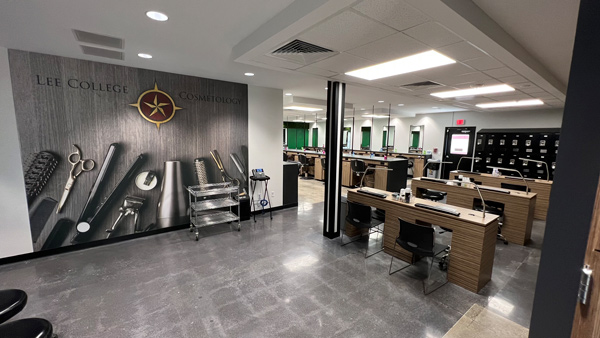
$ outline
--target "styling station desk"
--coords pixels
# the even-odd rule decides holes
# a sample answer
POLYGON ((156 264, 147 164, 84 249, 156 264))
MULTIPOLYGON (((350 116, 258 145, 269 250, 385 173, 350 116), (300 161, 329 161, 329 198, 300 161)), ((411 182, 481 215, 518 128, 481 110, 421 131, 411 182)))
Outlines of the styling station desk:
MULTIPOLYGON (((536 199, 536 193, 528 193, 514 190, 504 189, 507 192, 502 192, 486 190, 486 186, 479 186, 481 194, 486 203, 494 202, 503 206, 504 216, 502 232, 507 241, 520 245, 524 245, 530 240, 536 199)), ((447 204, 470 209, 477 205, 481 206, 480 196, 476 189, 469 185, 464 186, 450 185, 443 181, 436 182, 419 178, 412 180, 412 185, 413 191, 417 197, 421 196, 419 189, 430 189, 439 191, 443 191, 447 193, 447 204)))
MULTIPOLYGON (((366 174, 374 174, 374 187, 378 189, 397 192, 406 187, 408 161, 406 159, 390 157, 387 158, 374 156, 375 157, 357 155, 343 154, 342 163, 342 186, 354 186, 359 184, 361 177, 353 175, 351 168, 351 161, 355 159, 364 161, 367 166, 372 166, 382 169, 393 169, 391 170, 371 170, 366 174)), ((324 170, 321 164, 320 158, 327 156, 321 152, 297 150, 285 150, 288 156, 294 156, 294 160, 297 160, 297 154, 304 154, 309 160, 314 159, 314 179, 321 180, 325 179, 324 170)))
MULTIPOLYGON (((413 165, 412 171, 413 173, 413 177, 423 177, 423 171, 428 159, 432 158, 432 154, 408 153, 392 152, 388 152, 388 158, 393 157, 404 157, 412 161, 413 165)), ((372 152, 376 156, 382 157, 387 153, 383 151, 355 150, 354 151, 354 155, 370 155, 372 152)), ((352 152, 349 150, 344 150, 344 152, 349 154, 352 152)))
MULTIPOLYGON (((549 181, 525 178, 530 189, 530 192, 536 193, 537 195, 534 214, 534 219, 546 220, 549 203, 549 199, 553 181, 549 181)), ((502 176, 495 177, 490 174, 482 173, 476 173, 464 171, 450 171, 450 179, 458 179, 459 174, 470 178, 477 182, 487 186, 503 188, 502 183, 513 185, 521 186, 525 188, 525 183, 518 177, 502 176)))
MULTIPOLYGON (((397 245, 394 251, 394 244, 399 232, 399 224, 398 217, 414 224, 418 221, 442 226, 453 230, 451 244, 450 262, 448 268, 448 281, 476 293, 480 291, 491 279, 496 242, 498 216, 489 214, 483 218, 481 212, 453 206, 448 206, 457 210, 461 215, 456 216, 414 206, 418 203, 440 206, 446 205, 427 200, 416 198, 410 203, 395 201, 390 194, 384 199, 359 192, 355 189, 348 191, 347 200, 360 203, 381 209, 385 211, 384 252, 410 263, 413 255, 397 245)), ((386 193, 373 189, 368 189, 382 193, 386 193)))

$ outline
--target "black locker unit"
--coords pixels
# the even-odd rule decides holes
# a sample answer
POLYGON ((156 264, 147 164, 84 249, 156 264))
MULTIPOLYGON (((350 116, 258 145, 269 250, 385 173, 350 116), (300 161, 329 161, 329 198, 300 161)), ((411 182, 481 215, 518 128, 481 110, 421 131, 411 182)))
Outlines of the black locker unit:
MULTIPOLYGON (((547 162, 550 180, 553 180, 554 172, 556 165, 556 156, 558 151, 560 128, 537 128, 535 129, 483 129, 478 132, 476 139, 475 156, 482 159, 475 161, 474 172, 490 173, 493 171, 486 166, 492 166, 515 169, 519 170, 526 178, 546 179, 546 168, 543 164, 522 161, 518 158, 528 158, 547 162)), ((518 176, 516 172, 501 171, 504 176, 518 176)))

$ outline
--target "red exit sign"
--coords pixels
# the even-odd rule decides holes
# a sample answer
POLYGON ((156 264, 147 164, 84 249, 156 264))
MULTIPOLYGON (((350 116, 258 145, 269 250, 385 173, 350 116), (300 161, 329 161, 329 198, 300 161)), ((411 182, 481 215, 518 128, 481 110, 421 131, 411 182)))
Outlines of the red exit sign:
POLYGON ((465 119, 457 119, 456 121, 456 125, 465 125, 466 121, 465 119))

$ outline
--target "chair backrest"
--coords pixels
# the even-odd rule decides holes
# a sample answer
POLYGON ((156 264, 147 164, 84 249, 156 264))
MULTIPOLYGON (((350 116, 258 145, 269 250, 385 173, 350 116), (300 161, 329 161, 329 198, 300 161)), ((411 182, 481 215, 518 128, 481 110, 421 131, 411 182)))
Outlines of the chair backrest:
POLYGON ((326 158, 324 157, 320 159, 322 168, 325 169, 326 169, 326 158))
POLYGON ((355 172, 364 172, 366 169, 366 165, 364 161, 362 160, 352 160, 351 163, 351 170, 355 172))
MULTIPOLYGON (((527 189, 527 187, 522 185, 518 185, 506 183, 501 183, 501 188, 513 190, 524 191, 524 193, 527 189)), ((531 191, 530 188, 529 191, 531 191)))
POLYGON ((434 239, 434 231, 433 227, 429 226, 418 225, 404 220, 398 217, 400 223, 399 240, 401 246, 408 251, 429 257, 433 255, 434 239))
POLYGON ((360 223, 367 224, 371 223, 371 207, 369 206, 354 202, 347 201, 347 208, 348 212, 346 218, 348 222, 354 225, 359 225, 360 223))
POLYGON ((309 164, 308 163, 308 161, 305 155, 301 154, 299 154, 298 156, 297 154, 298 162, 299 162, 303 165, 309 164))
POLYGON ((283 153, 283 161, 286 162, 288 161, 288 157, 287 153, 283 153))

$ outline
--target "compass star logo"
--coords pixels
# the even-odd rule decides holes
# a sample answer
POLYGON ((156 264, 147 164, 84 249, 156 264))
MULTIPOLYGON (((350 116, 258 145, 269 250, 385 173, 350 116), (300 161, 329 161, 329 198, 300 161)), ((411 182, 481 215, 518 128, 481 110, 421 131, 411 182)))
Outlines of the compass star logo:
POLYGON ((169 122, 174 116, 176 111, 182 109, 181 107, 177 107, 170 95, 163 91, 159 90, 157 84, 155 83, 154 88, 143 92, 138 98, 138 102, 130 105, 136 107, 143 118, 152 123, 156 124, 158 130, 161 124, 169 122))

